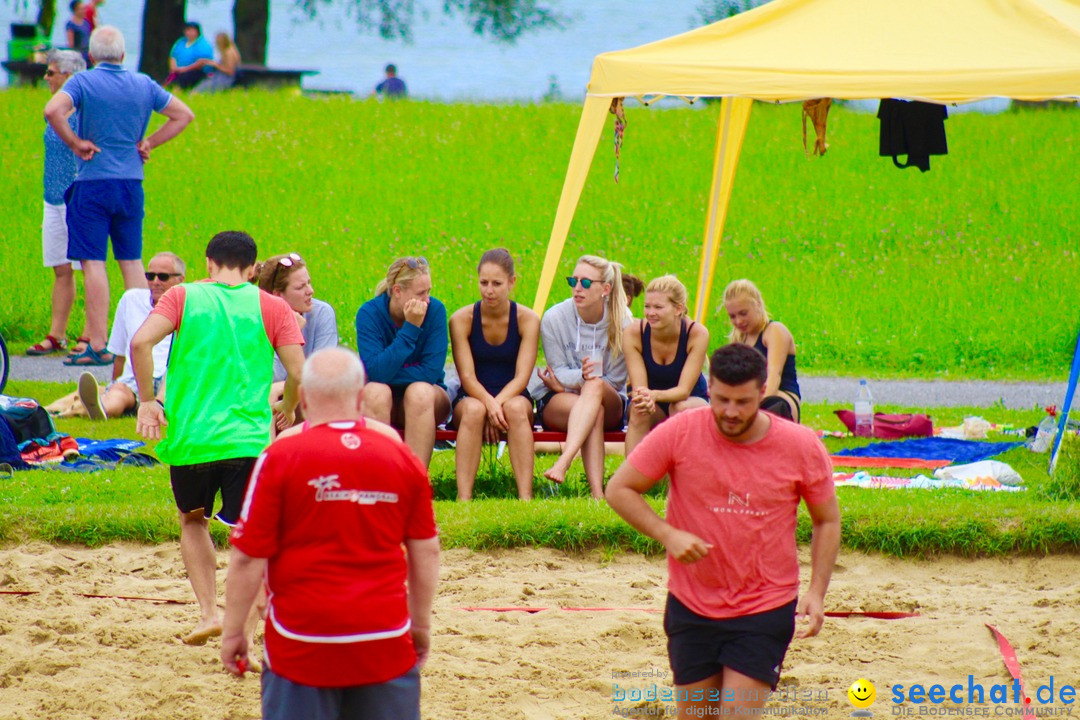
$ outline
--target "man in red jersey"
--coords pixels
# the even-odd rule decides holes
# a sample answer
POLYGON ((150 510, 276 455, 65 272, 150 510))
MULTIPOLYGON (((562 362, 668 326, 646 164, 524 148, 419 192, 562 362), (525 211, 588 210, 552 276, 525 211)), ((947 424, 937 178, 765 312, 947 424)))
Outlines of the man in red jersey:
POLYGON ((365 372, 355 352, 335 347, 314 353, 304 364, 300 394, 308 430, 276 441, 256 460, 239 522, 230 537, 233 548, 226 585, 226 605, 221 654, 227 670, 237 675, 250 658, 243 625, 264 577, 269 594, 261 697, 264 719, 311 719, 419 720, 420 670, 429 652, 432 601, 438 576, 439 545, 427 471, 403 443, 367 426, 359 411, 365 372))
POLYGON ((609 504, 633 527, 664 544, 668 556, 669 592, 664 621, 680 716, 697 717, 759 713, 769 692, 777 686, 783 660, 793 635, 806 638, 818 634, 824 618, 823 601, 835 562, 840 538, 840 516, 832 479, 831 463, 822 444, 810 429, 759 410, 767 374, 765 359, 749 345, 733 344, 718 349, 710 359, 709 407, 682 412, 653 430, 631 454, 612 478, 605 493, 609 504), (812 522, 812 571, 807 593, 798 599, 799 571, 795 534, 799 502, 804 500, 812 522), (667 474, 671 479, 665 520, 660 518, 641 496, 667 474))

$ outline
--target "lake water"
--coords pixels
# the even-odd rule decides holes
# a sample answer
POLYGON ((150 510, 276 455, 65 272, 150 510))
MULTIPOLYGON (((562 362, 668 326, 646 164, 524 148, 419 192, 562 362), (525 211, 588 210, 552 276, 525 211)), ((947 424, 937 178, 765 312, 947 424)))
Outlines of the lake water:
MULTIPOLYGON (((366 94, 382 79, 382 67, 393 61, 413 96, 440 100, 529 101, 541 99, 551 86, 552 77, 566 99, 583 98, 593 59, 599 53, 636 46, 692 29, 699 0, 552 0, 552 4, 571 19, 565 29, 536 29, 511 45, 481 38, 473 34, 463 17, 443 15, 441 0, 418 0, 413 43, 381 40, 374 30, 362 29, 345 13, 343 0, 322 8, 314 21, 296 8, 294 0, 272 0, 267 62, 271 66, 320 70, 320 74, 304 80, 306 89, 346 90, 366 94)), ((118 26, 125 35, 129 58, 125 65, 134 68, 138 63, 143 2, 132 0, 111 0, 99 10, 103 21, 118 26)), ((231 0, 187 0, 188 18, 200 22, 209 39, 218 31, 232 32, 231 0)), ((32 22, 33 16, 13 11, 11 0, 0 0, 0 32, 6 41, 10 22, 32 22)), ((68 17, 67 1, 58 2, 58 14, 53 41, 64 45, 63 26, 68 17)), ((0 84, 6 83, 6 73, 0 73, 0 84)))

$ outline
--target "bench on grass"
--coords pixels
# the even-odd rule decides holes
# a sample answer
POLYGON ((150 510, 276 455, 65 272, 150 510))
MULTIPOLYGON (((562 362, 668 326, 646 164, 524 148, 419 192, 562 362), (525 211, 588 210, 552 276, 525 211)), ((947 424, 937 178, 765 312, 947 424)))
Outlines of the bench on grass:
MULTIPOLYGON (((534 428, 533 434, 534 442, 565 442, 567 437, 565 432, 543 430, 543 429, 534 428)), ((437 429, 435 439, 446 441, 456 441, 457 433, 455 430, 445 429, 437 429)), ((624 442, 626 435, 624 431, 604 432, 604 441, 617 443, 624 442)))
POLYGON ((266 87, 271 88, 300 87, 303 76, 319 74, 316 70, 270 68, 263 65, 249 64, 239 64, 237 68, 237 72, 234 87, 266 87))
POLYGON ((9 73, 9 77, 12 85, 28 85, 35 88, 40 83, 44 83, 44 78, 48 65, 45 63, 26 61, 5 61, 0 64, 9 73))

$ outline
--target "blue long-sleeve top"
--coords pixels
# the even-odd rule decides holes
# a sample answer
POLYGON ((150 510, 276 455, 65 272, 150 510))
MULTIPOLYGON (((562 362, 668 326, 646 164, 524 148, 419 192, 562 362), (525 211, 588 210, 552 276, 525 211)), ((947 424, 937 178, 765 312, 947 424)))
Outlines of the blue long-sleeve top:
POLYGON ((358 309, 355 322, 358 350, 370 381, 391 385, 407 385, 414 382, 426 382, 444 387, 444 369, 448 347, 447 317, 444 303, 432 297, 427 312, 420 328, 406 321, 401 327, 396 326, 389 312, 389 295, 384 293, 365 303, 358 309))

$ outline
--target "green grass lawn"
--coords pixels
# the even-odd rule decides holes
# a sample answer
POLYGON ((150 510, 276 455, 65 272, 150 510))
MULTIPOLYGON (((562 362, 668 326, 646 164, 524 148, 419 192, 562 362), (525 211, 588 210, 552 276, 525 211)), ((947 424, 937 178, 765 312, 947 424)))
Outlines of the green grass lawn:
MULTIPOLYGON (((1054 481, 1046 475, 1046 457, 1019 447, 999 457, 1021 473, 1029 490, 1021 493, 982 493, 954 490, 889 490, 839 489, 845 547, 907 556, 940 553, 983 555, 1080 551, 1080 444, 1067 443, 1054 481)), ((507 456, 498 461, 491 452, 484 458, 477 483, 477 500, 467 504, 454 502, 453 452, 437 452, 430 467, 443 546, 475 548, 540 546, 571 550, 659 552, 661 548, 626 525, 607 505, 590 500, 579 460, 572 468, 567 481, 560 489, 539 476, 555 459, 551 455, 537 457, 536 501, 524 503, 514 499, 514 483, 507 456)), ((16 542, 29 538, 94 546, 118 540, 155 543, 175 540, 179 535, 166 467, 147 469, 124 468, 116 471, 80 474, 55 471, 22 472, 9 479, 0 479, 0 541, 16 542)), ((996 422, 1025 427, 1039 420, 1038 410, 951 408, 935 411, 934 422, 942 426, 959 424, 965 415, 980 414, 996 422)), ((100 423, 74 419, 57 421, 58 429, 77 437, 135 437, 133 418, 100 423)), ((829 404, 804 405, 804 423, 820 429, 842 430, 829 404)), ((51 400, 65 391, 62 385, 15 381, 8 392, 51 400)), ((829 451, 867 442, 863 440, 827 438, 829 451)), ((799 526, 800 541, 809 540, 809 521, 803 512, 799 526)), ((226 541, 225 527, 215 524, 212 531, 219 544, 226 541)), ((607 458, 607 476, 617 469, 622 457, 607 458)), ((654 490, 650 501, 662 511, 663 494, 654 490)))
MULTIPOLYGON (((998 116, 958 115, 947 121, 950 151, 928 174, 896 170, 889 159, 877 157, 876 118, 838 108, 830 116, 828 155, 807 161, 801 146, 800 108, 758 104, 753 113, 736 182, 716 284, 745 275, 760 284, 772 313, 794 330, 802 372, 883 376, 1039 379, 1064 377, 1075 341, 1076 325, 1071 292, 1080 282, 1075 239, 1080 110, 1024 110, 998 116)), ((484 249, 504 244, 520 261, 517 298, 531 304, 579 115, 578 105, 461 105, 359 102, 343 96, 311 99, 288 93, 238 92, 189 99, 198 119, 181 138, 155 152, 147 168, 146 252, 171 249, 190 261, 189 280, 205 276, 201 255, 210 236, 223 229, 246 229, 257 239, 264 254, 297 250, 309 261, 317 294, 336 308, 343 342, 355 343, 352 319, 393 257, 421 253, 433 261, 435 293, 452 310, 476 299, 474 266, 484 249)), ((605 132, 562 259, 561 276, 584 251, 606 255, 647 279, 672 271, 692 285, 696 275, 718 107, 693 110, 629 109, 619 185, 614 185, 610 127, 605 132)), ((2 233, 0 329, 16 350, 46 333, 50 276, 40 263, 41 179, 44 90, 0 91, 0 189, 6 201, 2 233)), ((706 321, 716 341, 727 332, 727 320, 714 303, 706 321)), ((550 302, 564 299, 566 288, 555 285, 550 302)), ((113 269, 113 303, 122 288, 113 269)))

